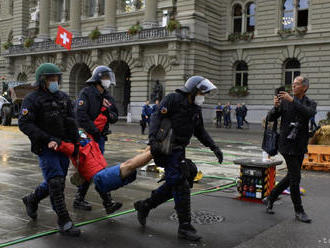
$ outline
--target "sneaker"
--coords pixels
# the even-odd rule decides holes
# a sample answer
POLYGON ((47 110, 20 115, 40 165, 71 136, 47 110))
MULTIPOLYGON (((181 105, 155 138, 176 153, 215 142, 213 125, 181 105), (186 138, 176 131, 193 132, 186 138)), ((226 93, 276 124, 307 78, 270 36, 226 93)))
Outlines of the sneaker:
POLYGON ((59 226, 59 233, 65 236, 75 237, 79 237, 81 233, 80 229, 79 229, 73 225, 74 224, 70 221, 68 222, 62 226, 59 226))
POLYGON ((86 201, 81 199, 75 199, 73 203, 73 207, 76 209, 84 210, 87 211, 91 211, 92 209, 92 207, 89 202, 86 201))
POLYGON ((274 214, 274 211, 272 210, 273 208, 273 204, 269 199, 268 197, 267 197, 262 200, 262 201, 265 206, 266 204, 266 213, 269 214, 274 214))
POLYGON ((113 201, 112 201, 108 204, 107 204, 104 206, 107 214, 111 214, 118 210, 122 207, 122 203, 113 201))

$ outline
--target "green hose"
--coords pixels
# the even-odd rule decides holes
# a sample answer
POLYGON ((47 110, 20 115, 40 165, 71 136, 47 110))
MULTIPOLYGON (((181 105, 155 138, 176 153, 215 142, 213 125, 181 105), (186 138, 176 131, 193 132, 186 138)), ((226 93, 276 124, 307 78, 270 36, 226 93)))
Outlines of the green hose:
MULTIPOLYGON (((225 180, 232 181, 231 183, 219 186, 214 187, 196 192, 192 193, 191 196, 193 196, 201 194, 210 193, 224 190, 230 188, 234 187, 237 185, 236 180, 235 178, 224 177, 212 176, 205 176, 202 178, 208 178, 212 179, 225 180)), ((59 232, 57 231, 59 230, 56 229, 52 230, 33 235, 23 238, 15 240, 0 244, 0 248, 6 247, 8 246, 17 244, 32 240, 38 238, 50 235, 59 232)), ((112 218, 124 215, 135 212, 137 210, 133 209, 129 209, 131 210, 124 211, 119 213, 106 216, 87 221, 76 224, 74 226, 78 227, 94 223, 112 218)), ((173 202, 173 199, 168 200, 173 202)))

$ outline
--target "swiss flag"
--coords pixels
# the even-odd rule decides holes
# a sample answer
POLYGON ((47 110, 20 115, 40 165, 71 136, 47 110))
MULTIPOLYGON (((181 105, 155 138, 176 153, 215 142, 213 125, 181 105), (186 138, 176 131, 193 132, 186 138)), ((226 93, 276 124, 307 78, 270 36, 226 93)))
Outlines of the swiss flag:
POLYGON ((72 39, 72 33, 63 28, 64 27, 58 26, 58 30, 56 40, 56 44, 58 44, 69 50, 71 49, 72 39))

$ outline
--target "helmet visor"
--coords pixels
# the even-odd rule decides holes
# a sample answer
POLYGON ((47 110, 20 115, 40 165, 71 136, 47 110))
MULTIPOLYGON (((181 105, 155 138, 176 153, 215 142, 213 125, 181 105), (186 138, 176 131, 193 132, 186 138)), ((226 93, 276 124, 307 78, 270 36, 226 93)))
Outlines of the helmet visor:
POLYGON ((101 80, 110 80, 110 85, 112 85, 116 86, 116 80, 114 72, 110 71, 105 71, 107 72, 103 72, 101 78, 101 80))
POLYGON ((203 80, 196 86, 199 91, 204 94, 206 94, 218 88, 210 81, 211 80, 205 79, 203 80))

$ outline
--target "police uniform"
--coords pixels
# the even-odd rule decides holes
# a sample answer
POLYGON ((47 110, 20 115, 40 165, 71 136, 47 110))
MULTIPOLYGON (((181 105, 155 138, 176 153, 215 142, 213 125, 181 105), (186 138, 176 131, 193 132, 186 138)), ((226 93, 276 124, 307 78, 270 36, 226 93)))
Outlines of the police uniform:
POLYGON ((117 122, 118 118, 118 111, 116 107, 114 99, 110 95, 106 89, 103 93, 100 93, 98 89, 93 84, 81 90, 79 97, 77 101, 76 112, 76 116, 79 127, 83 128, 85 131, 93 136, 99 145, 101 152, 104 153, 104 147, 106 139, 107 139, 105 135, 109 133, 109 123, 113 124, 117 122), (108 109, 109 113, 112 117, 107 124, 104 129, 102 133, 94 126, 94 121, 98 116, 101 112, 101 108, 103 104, 103 99, 107 99, 111 105, 108 109))
MULTIPOLYGON (((145 225, 145 219, 151 209, 155 208, 161 204, 174 197, 175 205, 179 221, 179 236, 181 227, 187 227, 188 231, 196 232, 191 225, 190 196, 190 184, 197 173, 197 169, 193 169, 186 163, 185 154, 185 148, 190 142, 192 135, 196 136, 201 143, 212 150, 216 150, 223 155, 207 132, 204 127, 201 107, 189 102, 188 93, 178 90, 166 96, 161 102, 157 111, 152 114, 150 127, 149 140, 151 147, 151 151, 156 164, 165 168, 165 183, 157 189, 152 192, 151 197, 143 201, 139 201, 135 203, 135 207, 138 211, 138 217, 141 224, 145 225), (171 125, 173 131, 172 152, 168 155, 158 154, 153 151, 153 145, 157 140, 157 136, 161 123, 164 118, 170 119, 171 125)), ((197 235, 193 235, 187 239, 195 240, 201 238, 197 235)))
MULTIPOLYGON (((104 154, 105 142, 109 133, 109 124, 115 124, 118 120, 118 111, 116 107, 115 102, 105 87, 103 87, 104 90, 102 94, 96 87, 97 83, 101 85, 101 79, 104 74, 113 74, 112 70, 108 67, 104 66, 100 66, 94 69, 92 76, 87 82, 88 86, 81 90, 75 107, 76 117, 79 127, 83 128, 88 134, 92 135, 94 139, 98 144, 102 154, 104 154), (98 130, 94 123, 95 119, 100 115, 104 99, 108 100, 110 105, 107 109, 108 122, 107 123, 102 131, 98 130)), ((73 205, 76 208, 84 210, 91 210, 90 204, 84 200, 91 183, 87 181, 80 186, 79 187, 73 205)), ((121 203, 113 201, 110 192, 108 193, 100 194, 103 200, 103 204, 106 209, 107 213, 111 213, 119 209, 122 205, 121 203)))
MULTIPOLYGON (((81 231, 75 229, 65 205, 64 193, 65 181, 69 165, 69 161, 68 157, 61 153, 48 148, 49 142, 54 141, 59 145, 63 139, 75 143, 78 139, 78 129, 72 130, 66 129, 66 124, 69 119, 74 120, 73 110, 70 98, 63 91, 57 91, 51 94, 47 89, 43 88, 45 84, 39 85, 39 89, 26 96, 22 104, 22 107, 18 122, 19 127, 22 132, 28 136, 31 142, 31 151, 39 156, 39 164, 45 181, 37 187, 34 192, 29 195, 24 197, 23 201, 27 208, 28 215, 35 220, 37 213, 38 204, 41 200, 50 195, 52 206, 58 216, 58 222, 61 233, 67 234, 75 236, 79 235, 81 231), (75 232, 69 233, 73 230, 75 232)), ((54 75, 58 69, 55 65, 49 64, 44 64, 38 68, 54 71, 54 75)))

